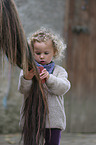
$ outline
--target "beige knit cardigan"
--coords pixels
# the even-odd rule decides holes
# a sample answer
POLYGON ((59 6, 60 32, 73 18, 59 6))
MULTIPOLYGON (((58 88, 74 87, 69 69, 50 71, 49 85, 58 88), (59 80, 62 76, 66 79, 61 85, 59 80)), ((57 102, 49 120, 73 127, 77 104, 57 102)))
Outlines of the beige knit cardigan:
MULTIPOLYGON (((68 79, 68 75, 65 69, 62 67, 58 65, 55 65, 54 70, 52 75, 51 73, 48 79, 45 83, 44 86, 44 90, 47 98, 49 111, 49 120, 47 114, 46 115, 46 128, 58 128, 62 130, 65 130, 66 126, 66 118, 64 104, 64 96, 68 91, 69 90, 71 85, 70 84, 69 80, 68 79)), ((28 80, 24 79, 23 75, 23 71, 22 69, 19 77, 18 91, 19 89, 20 93, 24 94, 24 98, 26 98, 30 89, 32 84, 32 80, 28 80)), ((22 104, 21 111, 21 117, 22 119, 22 110, 23 106, 22 104)), ((20 119, 20 123, 22 127, 22 125, 23 121, 20 119)))

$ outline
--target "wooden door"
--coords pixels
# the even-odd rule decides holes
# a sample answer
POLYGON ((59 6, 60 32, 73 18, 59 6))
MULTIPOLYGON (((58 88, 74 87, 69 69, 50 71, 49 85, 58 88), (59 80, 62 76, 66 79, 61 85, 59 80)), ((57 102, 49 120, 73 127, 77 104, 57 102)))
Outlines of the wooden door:
POLYGON ((67 53, 67 59, 66 63, 67 69, 69 73, 69 78, 72 84, 72 86, 67 98, 66 99, 67 128, 67 131, 74 132, 96 132, 96 0, 66 0, 66 6, 64 34, 65 38, 66 39, 68 44, 67 53))

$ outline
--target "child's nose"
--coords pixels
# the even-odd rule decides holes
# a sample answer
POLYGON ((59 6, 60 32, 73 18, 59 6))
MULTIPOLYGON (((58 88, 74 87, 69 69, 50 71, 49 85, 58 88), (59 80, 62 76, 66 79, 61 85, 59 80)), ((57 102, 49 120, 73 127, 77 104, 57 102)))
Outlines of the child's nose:
POLYGON ((42 54, 41 53, 40 58, 44 58, 44 55, 42 54))

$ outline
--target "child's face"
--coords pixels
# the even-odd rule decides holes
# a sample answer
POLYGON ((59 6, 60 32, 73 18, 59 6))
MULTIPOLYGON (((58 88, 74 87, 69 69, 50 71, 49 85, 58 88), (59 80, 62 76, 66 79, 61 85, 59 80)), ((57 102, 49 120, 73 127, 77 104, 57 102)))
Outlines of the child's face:
POLYGON ((35 59, 38 63, 43 65, 48 64, 51 62, 54 55, 55 54, 54 49, 52 43, 52 42, 53 41, 49 40, 46 42, 37 42, 37 40, 34 44, 34 55, 35 59))

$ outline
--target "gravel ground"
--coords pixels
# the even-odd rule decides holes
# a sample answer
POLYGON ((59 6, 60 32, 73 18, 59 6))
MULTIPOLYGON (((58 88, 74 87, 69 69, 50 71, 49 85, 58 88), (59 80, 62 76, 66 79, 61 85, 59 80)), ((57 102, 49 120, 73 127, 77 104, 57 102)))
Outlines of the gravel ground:
MULTIPOLYGON (((96 145, 96 134, 73 134, 69 133, 65 134, 67 133, 62 133, 61 141, 60 145, 96 145)), ((15 145, 19 145, 20 138, 20 134, 9 134, 7 135, 0 135, 0 145, 13 145, 11 144, 15 145)), ((20 144, 22 145, 22 143, 20 144)))

